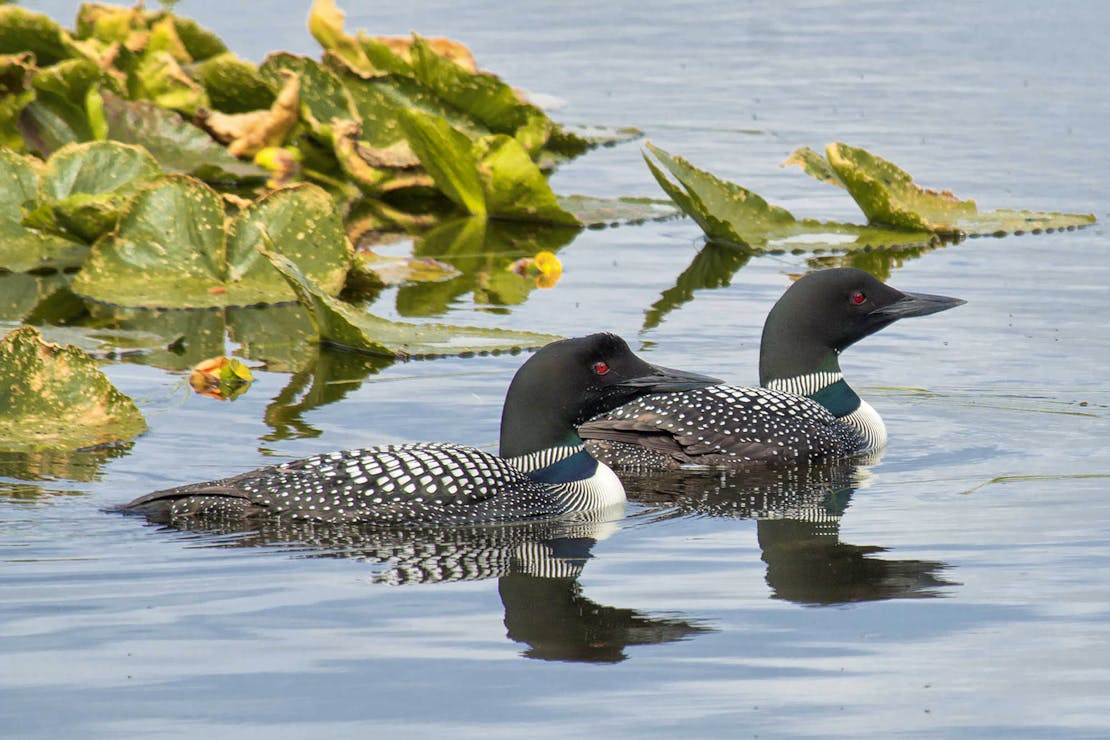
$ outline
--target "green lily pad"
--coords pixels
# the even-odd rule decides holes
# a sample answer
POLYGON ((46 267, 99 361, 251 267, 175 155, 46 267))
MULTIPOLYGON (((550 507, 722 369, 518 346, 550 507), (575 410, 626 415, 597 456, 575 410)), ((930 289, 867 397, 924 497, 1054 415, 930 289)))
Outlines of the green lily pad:
POLYGON ((937 239, 934 234, 923 231, 911 231, 834 222, 821 222, 810 219, 798 219, 786 209, 772 205, 758 195, 737 184, 722 180, 648 143, 647 148, 679 183, 675 183, 645 154, 645 161, 662 188, 702 229, 710 240, 740 245, 757 251, 770 252, 842 251, 928 244, 937 239))
POLYGON ((682 212, 673 201, 638 197, 602 198, 580 195, 556 196, 559 205, 578 219, 583 225, 592 228, 666 220, 680 216, 682 212))
POLYGON ((537 107, 520 100, 514 90, 497 76, 487 72, 472 72, 435 51, 423 38, 415 35, 411 48, 411 68, 416 79, 440 98, 456 108, 467 113, 493 133, 501 133, 513 136, 532 157, 536 156, 545 145, 554 126, 553 122, 537 107))
POLYGON ((120 83, 88 59, 72 59, 37 71, 31 82, 35 92, 35 99, 26 105, 20 115, 19 129, 27 148, 48 156, 68 143, 106 139, 107 132, 102 110, 101 90, 123 91, 120 83))
POLYGON ((274 88, 261 75, 256 65, 243 60, 231 53, 224 53, 208 59, 195 67, 192 73, 204 87, 214 109, 227 113, 243 113, 251 111, 268 109, 274 102, 276 94, 274 88))
POLYGON ((156 12, 151 15, 151 20, 155 23, 163 17, 170 17, 178 38, 188 54, 191 60, 199 62, 227 52, 228 48, 225 44, 216 34, 202 26, 192 19, 173 15, 167 12, 156 12))
POLYGON ((141 146, 151 153, 165 171, 186 173, 210 182, 239 181, 260 181, 266 178, 268 172, 253 163, 240 160, 228 153, 226 148, 211 138, 207 133, 183 119, 177 114, 148 101, 129 101, 105 91, 102 95, 104 113, 110 138, 119 142, 141 146))
POLYGON ((805 173, 817 179, 840 188, 847 189, 846 185, 826 158, 809 147, 799 147, 780 165, 784 167, 794 165, 800 166, 805 173))
POLYGON ((23 225, 22 205, 33 200, 37 190, 39 177, 37 161, 0 148, 0 271, 21 272, 75 268, 83 262, 88 252, 86 245, 56 234, 48 233, 23 225))
POLYGON ((946 236, 973 236, 1071 229, 1093 224, 1096 220, 1093 214, 1000 210, 980 212, 974 201, 958 199, 951 191, 940 191, 919 187, 907 172, 890 162, 865 150, 840 143, 827 145, 825 163, 813 150, 801 149, 792 154, 785 164, 800 164, 807 173, 826 182, 846 188, 871 223, 888 225, 909 230, 928 230, 946 236))
POLYGON ((218 194, 200 181, 181 175, 166 176, 139 193, 114 234, 98 242, 73 284, 73 291, 99 301, 128 306, 175 308, 199 308, 281 302, 296 298, 283 279, 255 250, 264 229, 282 253, 296 260, 324 292, 339 293, 350 263, 350 252, 335 204, 323 190, 306 183, 276 190, 242 210, 225 229, 224 205, 218 194))
POLYGON ((834 142, 826 148, 826 155, 830 164, 870 222, 887 224, 906 229, 921 229, 950 234, 958 233, 955 222, 975 216, 978 211, 975 201, 958 199, 951 191, 927 190, 915 184, 910 175, 892 163, 865 150, 834 142))
POLYGON ((90 357, 74 347, 63 347, 44 341, 38 331, 31 327, 22 327, 7 334, 0 342, 0 406, 6 410, 0 421, 0 449, 19 452, 46 449, 70 450, 117 443, 128 440, 146 430, 146 423, 134 403, 115 388, 90 357))
POLYGON ((438 324, 416 324, 392 321, 359 311, 322 291, 289 259, 268 250, 259 249, 287 280, 309 312, 321 341, 371 354, 404 359, 519 351, 540 347, 561 337, 539 333, 438 324))
POLYGON ((579 220, 561 207, 543 175, 517 140, 506 135, 486 136, 473 142, 444 119, 409 111, 403 119, 410 143, 437 186, 448 198, 472 215, 514 220, 533 221, 570 226, 581 226, 579 220))
POLYGON ((48 16, 11 5, 1 5, 0 10, 0 54, 13 54, 28 51, 33 53, 38 64, 43 67, 55 64, 72 56, 72 40, 66 30, 48 16))
POLYGON ((87 242, 95 241, 98 237, 114 228, 124 210, 137 190, 162 174, 159 165, 145 149, 110 141, 66 145, 50 157, 39 181, 35 204, 27 209, 25 220, 26 224, 64 235, 71 234, 87 242))
POLYGON ((19 117, 24 108, 36 97, 31 82, 34 72, 33 57, 27 53, 16 55, 0 55, 0 89, 3 93, 0 97, 0 146, 17 151, 24 149, 24 141, 18 126, 19 117))
POLYGON ((350 93, 336 74, 312 59, 284 52, 269 54, 259 69, 260 77, 273 89, 280 89, 284 83, 282 71, 293 72, 300 80, 299 101, 301 118, 308 123, 311 129, 325 140, 331 140, 330 128, 334 119, 356 121, 359 117, 350 93))
POLYGON ((1082 228, 1096 223, 1097 219, 1093 214, 1086 214, 1021 210, 998 209, 979 213, 974 216, 959 219, 955 225, 959 235, 976 236, 1002 236, 1008 234, 1016 234, 1049 232, 1082 228))

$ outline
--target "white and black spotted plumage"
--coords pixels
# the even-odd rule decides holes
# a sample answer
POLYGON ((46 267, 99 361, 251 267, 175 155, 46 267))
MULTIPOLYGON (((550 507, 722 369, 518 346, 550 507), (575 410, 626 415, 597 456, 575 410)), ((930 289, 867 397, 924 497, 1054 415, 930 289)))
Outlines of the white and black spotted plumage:
POLYGON ((931 314, 962 304, 962 300, 933 295, 902 293, 858 269, 844 268, 825 270, 804 276, 788 289, 772 309, 765 323, 760 354, 760 387, 710 386, 665 396, 642 397, 593 419, 579 429, 591 453, 606 464, 627 468, 669 468, 697 465, 734 467, 801 462, 854 455, 883 447, 887 440, 886 428, 879 414, 844 382, 838 355, 851 344, 901 318, 931 314))
POLYGON ((818 403, 808 398, 763 388, 751 388, 720 385, 681 393, 648 396, 629 403, 583 426, 580 430, 592 455, 607 464, 628 467, 670 468, 685 465, 733 466, 794 463, 852 454, 866 448, 866 440, 858 430, 843 422, 818 403))
POLYGON ((177 524, 191 518, 238 521, 275 516, 293 520, 407 525, 424 523, 458 525, 556 517, 573 512, 591 511, 624 501, 624 489, 612 470, 588 455, 574 429, 587 418, 647 393, 704 386, 718 381, 711 378, 653 366, 636 357, 618 336, 602 334, 552 343, 524 363, 510 386, 502 416, 501 456, 461 445, 432 443, 410 444, 327 453, 217 480, 153 492, 122 507, 162 522, 177 524))
POLYGON ((510 520, 534 516, 556 516, 568 510, 562 496, 551 485, 535 482, 505 459, 474 448, 457 445, 421 443, 328 453, 253 471, 231 478, 153 493, 128 505, 134 510, 153 503, 168 504, 170 517, 227 515, 245 517, 280 515, 295 519, 341 522, 409 523, 434 517, 437 522, 453 524, 510 520))

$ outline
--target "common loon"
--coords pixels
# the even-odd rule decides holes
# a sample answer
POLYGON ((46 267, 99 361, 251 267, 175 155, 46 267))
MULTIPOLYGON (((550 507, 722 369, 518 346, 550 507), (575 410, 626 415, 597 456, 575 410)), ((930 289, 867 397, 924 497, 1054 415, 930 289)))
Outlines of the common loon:
POLYGON ((770 311, 764 326, 760 351, 760 387, 712 386, 674 394, 642 397, 587 422, 578 430, 592 455, 613 467, 666 468, 696 465, 727 467, 787 463, 851 455, 884 447, 888 438, 880 415, 845 382, 839 364, 839 354, 852 344, 902 318, 939 312, 966 303, 958 298, 901 292, 857 268, 838 268, 809 273, 791 286, 770 311))
POLYGON ((622 339, 612 334, 598 334, 558 341, 545 346, 523 364, 510 384, 502 412, 499 456, 470 447, 450 444, 419 443, 333 452, 259 469, 228 478, 154 492, 126 504, 122 510, 143 513, 153 520, 172 524, 185 516, 237 520, 276 515, 297 519, 344 522, 460 524, 513 521, 596 509, 624 501, 624 489, 614 473, 587 453, 575 427, 591 417, 648 393, 684 390, 720 383, 718 379, 652 365, 637 357, 622 339))

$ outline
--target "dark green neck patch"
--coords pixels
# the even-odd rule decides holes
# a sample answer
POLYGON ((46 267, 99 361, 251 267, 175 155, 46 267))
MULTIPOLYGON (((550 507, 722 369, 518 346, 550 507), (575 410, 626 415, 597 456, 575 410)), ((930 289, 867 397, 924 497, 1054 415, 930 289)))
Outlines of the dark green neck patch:
POLYGON ((841 379, 808 396, 808 397, 824 406, 828 411, 838 418, 846 416, 857 410, 861 402, 858 396, 845 381, 841 379))

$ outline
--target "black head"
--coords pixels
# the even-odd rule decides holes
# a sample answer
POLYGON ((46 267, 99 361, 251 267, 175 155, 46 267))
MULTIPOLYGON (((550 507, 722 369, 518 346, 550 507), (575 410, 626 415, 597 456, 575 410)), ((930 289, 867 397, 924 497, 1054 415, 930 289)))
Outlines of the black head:
POLYGON ((855 268, 836 268, 807 274, 789 288, 772 309, 764 325, 760 362, 760 383, 765 384, 774 379, 781 379, 836 368, 836 355, 850 345, 902 318, 926 315, 964 304, 964 300, 934 295, 905 293, 883 283, 866 272, 855 268))
POLYGON ((637 357, 622 338, 612 334, 600 333, 548 344, 527 360, 517 372, 507 392, 502 418, 500 448, 501 456, 514 457, 558 445, 578 442, 576 427, 588 419, 649 393, 672 392, 716 384, 722 381, 702 375, 655 366, 637 357))

